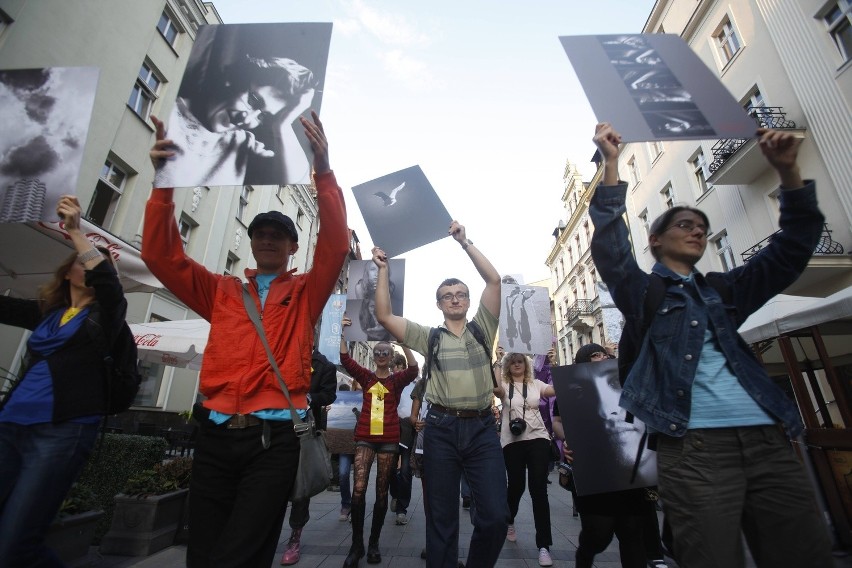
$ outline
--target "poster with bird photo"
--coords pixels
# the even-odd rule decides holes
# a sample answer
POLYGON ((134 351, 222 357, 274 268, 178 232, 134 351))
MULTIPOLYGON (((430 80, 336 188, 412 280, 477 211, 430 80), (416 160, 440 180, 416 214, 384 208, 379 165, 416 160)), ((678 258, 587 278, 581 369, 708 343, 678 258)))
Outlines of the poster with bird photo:
POLYGON ((448 236, 447 230, 453 220, 419 166, 413 166, 352 187, 352 191, 374 244, 383 249, 389 258, 399 255, 448 236))

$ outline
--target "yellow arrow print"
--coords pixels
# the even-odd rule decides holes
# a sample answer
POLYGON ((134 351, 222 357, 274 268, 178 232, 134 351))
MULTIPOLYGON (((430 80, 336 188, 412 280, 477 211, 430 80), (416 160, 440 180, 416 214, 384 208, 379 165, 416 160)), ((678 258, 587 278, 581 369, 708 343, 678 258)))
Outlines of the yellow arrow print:
POLYGON ((376 382, 366 391, 372 395, 370 419, 370 435, 383 435, 384 427, 384 411, 385 407, 384 398, 385 394, 391 392, 380 382, 376 382))

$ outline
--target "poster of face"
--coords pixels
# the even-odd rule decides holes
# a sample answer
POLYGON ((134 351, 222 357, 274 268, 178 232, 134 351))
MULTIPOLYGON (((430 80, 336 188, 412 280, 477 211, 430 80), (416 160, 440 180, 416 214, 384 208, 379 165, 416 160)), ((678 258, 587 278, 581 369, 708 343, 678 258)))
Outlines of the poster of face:
POLYGON ((342 327, 341 323, 346 307, 346 296, 343 294, 331 294, 323 310, 320 329, 319 339, 317 343, 317 347, 320 353, 324 355, 329 361, 335 364, 340 364, 340 340, 342 332, 342 327))
POLYGON ((503 282, 501 286, 501 309, 500 313, 498 345, 506 351, 529 354, 546 354, 551 347, 552 335, 549 292, 546 287, 529 286, 503 282))
MULTIPOLYGON (((378 269, 374 262, 370 260, 352 260, 349 265, 349 282, 346 306, 346 314, 353 324, 344 328, 344 336, 347 341, 388 341, 392 339, 391 335, 378 322, 375 316, 375 294, 378 275, 378 269)), ((390 259, 388 265, 390 294, 393 314, 403 315, 405 264, 405 259, 390 259)))
POLYGON ((55 210, 60 196, 64 194, 75 194, 96 91, 99 71, 92 67, 54 67, 50 68, 5 70, 0 71, 0 223, 17 223, 58 220, 55 210))
POLYGON ((320 112, 332 27, 332 23, 273 23, 201 26, 191 52, 175 104, 166 124, 168 138, 173 141, 176 153, 156 171, 155 187, 216 186, 238 186, 248 184, 310 184, 311 152, 298 117, 310 118, 310 110, 320 112))
POLYGON ((757 126, 717 77, 680 36, 672 34, 636 34, 632 35, 567 36, 559 37, 598 120, 611 123, 622 136, 623 142, 664 140, 722 138, 752 138, 757 126))
POLYGON ((644 424, 637 419, 632 423, 625 422, 626 413, 618 404, 621 392, 618 376, 617 360, 611 359, 598 362, 582 363, 552 368, 553 382, 567 443, 574 453, 574 477, 578 495, 584 495, 622 490, 656 485, 656 452, 644 447, 636 479, 632 484, 630 480, 642 435, 645 430, 644 424))
POLYGON ((374 244, 383 250, 391 258, 448 236, 447 230, 453 220, 419 166, 413 166, 353 187, 352 191, 374 244))

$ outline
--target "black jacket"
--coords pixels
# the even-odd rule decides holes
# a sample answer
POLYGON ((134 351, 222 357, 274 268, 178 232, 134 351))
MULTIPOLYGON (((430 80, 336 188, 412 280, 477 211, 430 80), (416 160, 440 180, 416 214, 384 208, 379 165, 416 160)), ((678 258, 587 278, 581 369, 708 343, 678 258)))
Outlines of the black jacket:
POLYGON ((312 367, 311 382, 309 394, 311 402, 310 407, 318 429, 326 430, 327 419, 324 411, 324 407, 331 404, 336 400, 337 380, 336 374, 337 368, 326 357, 314 349, 312 356, 312 367))
MULTIPOLYGON (((105 347, 96 341, 90 331, 90 325, 97 325, 87 320, 64 345, 46 358, 53 382, 54 405, 53 410, 53 422, 55 423, 83 416, 105 414, 107 390, 105 369, 103 360, 105 347)), ((86 285, 95 288, 96 301, 90 305, 89 318, 100 323, 107 337, 114 336, 125 322, 127 303, 116 272, 107 262, 102 262, 92 269, 85 272, 86 285)), ((0 323, 31 330, 35 329, 44 318, 38 300, 27 300, 0 296, 0 323)), ((39 355, 28 351, 28 368, 39 359, 39 355)), ((2 405, 14 395, 14 390, 4 400, 2 405)), ((24 371, 22 381, 27 379, 24 371)))

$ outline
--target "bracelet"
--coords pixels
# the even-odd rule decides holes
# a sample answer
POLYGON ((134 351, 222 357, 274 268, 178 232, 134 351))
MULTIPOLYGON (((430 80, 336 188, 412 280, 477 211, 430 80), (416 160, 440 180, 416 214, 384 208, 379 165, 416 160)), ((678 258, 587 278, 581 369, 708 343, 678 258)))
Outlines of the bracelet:
POLYGON ((93 248, 82 254, 78 255, 78 259, 80 263, 84 264, 101 256, 102 254, 98 249, 93 248))
POLYGON ((461 245, 463 250, 467 250, 467 249, 469 246, 474 244, 472 240, 468 239, 467 238, 466 242, 461 245))

